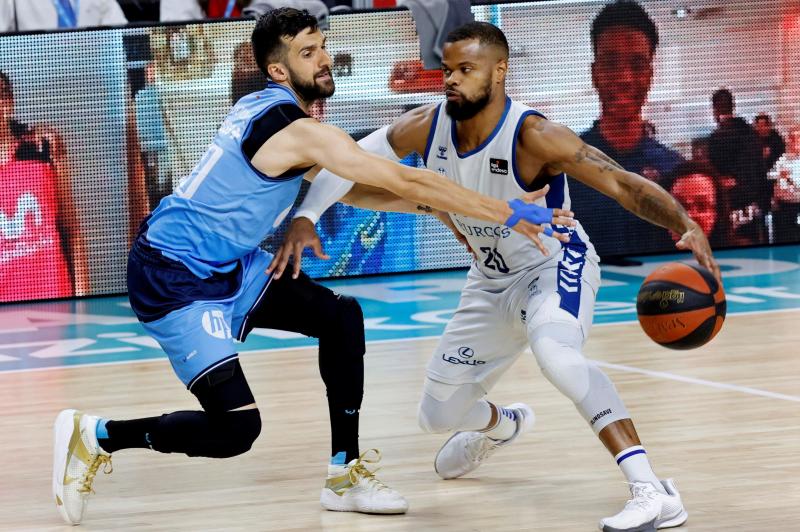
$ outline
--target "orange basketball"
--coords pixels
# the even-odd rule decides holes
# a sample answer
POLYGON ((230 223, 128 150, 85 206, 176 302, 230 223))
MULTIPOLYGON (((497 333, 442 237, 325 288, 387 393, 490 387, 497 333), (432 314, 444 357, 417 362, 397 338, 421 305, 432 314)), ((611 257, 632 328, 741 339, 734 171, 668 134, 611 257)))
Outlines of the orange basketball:
POLYGON ((704 345, 718 333, 722 326, 726 313, 726 301, 723 289, 710 272, 701 266, 674 262, 665 265, 652 272, 644 281, 637 295, 637 309, 638 319, 645 333, 653 340, 662 346, 674 349, 691 349, 704 345))

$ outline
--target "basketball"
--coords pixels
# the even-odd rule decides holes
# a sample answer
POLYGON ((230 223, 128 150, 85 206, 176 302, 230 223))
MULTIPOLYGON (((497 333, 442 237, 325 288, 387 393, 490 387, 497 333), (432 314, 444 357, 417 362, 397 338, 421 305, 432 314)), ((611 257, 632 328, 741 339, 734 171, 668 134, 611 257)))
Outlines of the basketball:
POLYGON ((700 266, 674 262, 665 265, 652 272, 644 281, 637 295, 637 311, 638 319, 645 333, 655 342, 665 347, 684 350, 699 347, 710 341, 721 329, 726 313, 726 301, 723 288, 708 270, 700 266))

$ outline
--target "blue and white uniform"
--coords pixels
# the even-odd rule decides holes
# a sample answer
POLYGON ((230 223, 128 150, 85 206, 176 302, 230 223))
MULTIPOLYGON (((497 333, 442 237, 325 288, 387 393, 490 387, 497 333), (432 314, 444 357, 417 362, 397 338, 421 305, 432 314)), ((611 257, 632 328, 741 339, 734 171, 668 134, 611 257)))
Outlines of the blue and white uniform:
POLYGON ((131 305, 147 332, 156 339, 168 355, 177 374, 189 388, 199 376, 236 356, 234 338, 242 340, 247 333, 247 316, 265 292, 270 280, 266 270, 273 256, 259 248, 259 244, 277 228, 290 211, 298 193, 305 169, 278 176, 265 176, 252 165, 243 147, 260 118, 279 106, 299 106, 294 93, 279 85, 270 83, 264 90, 245 96, 232 108, 205 154, 193 170, 170 195, 164 198, 145 222, 129 255, 128 284, 131 305))
MULTIPOLYGON (((581 225, 569 230, 561 226, 555 230, 572 234, 570 242, 563 244, 554 238, 541 235, 541 240, 550 253, 546 256, 526 237, 505 226, 451 213, 453 224, 465 236, 478 259, 472 263, 458 309, 449 323, 428 367, 428 378, 450 385, 477 383, 487 392, 529 343, 529 331, 545 322, 560 321, 574 325, 585 340, 591 324, 595 297, 600 283, 599 259, 581 225)), ((439 105, 431 127, 424 156, 428 168, 471 190, 503 200, 517 198, 530 191, 522 181, 516 159, 516 149, 520 128, 529 115, 543 116, 536 111, 509 98, 502 116, 492 133, 481 145, 468 152, 458 150, 455 122, 445 113, 445 102, 439 105)), ((552 177, 548 194, 537 202, 542 207, 571 209, 566 174, 552 177)))

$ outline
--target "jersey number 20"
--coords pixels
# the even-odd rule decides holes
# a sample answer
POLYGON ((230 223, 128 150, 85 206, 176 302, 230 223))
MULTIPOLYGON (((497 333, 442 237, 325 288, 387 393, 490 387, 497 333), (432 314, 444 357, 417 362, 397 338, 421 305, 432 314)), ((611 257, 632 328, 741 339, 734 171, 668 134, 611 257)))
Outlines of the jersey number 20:
POLYGON ((493 270, 499 271, 501 273, 507 273, 510 271, 504 259, 497 249, 495 249, 488 247, 480 247, 481 252, 488 254, 483 264, 487 267, 493 270))

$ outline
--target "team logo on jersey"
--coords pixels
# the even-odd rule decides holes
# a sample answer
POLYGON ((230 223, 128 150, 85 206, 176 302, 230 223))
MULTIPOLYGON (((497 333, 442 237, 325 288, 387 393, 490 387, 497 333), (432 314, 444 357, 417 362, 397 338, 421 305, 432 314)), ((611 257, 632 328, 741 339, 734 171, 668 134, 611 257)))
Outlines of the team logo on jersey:
POLYGON ((436 156, 438 158, 443 160, 447 160, 447 147, 445 146, 440 146, 442 145, 438 146, 438 152, 436 156))
POLYGON ((222 310, 212 310, 210 311, 205 311, 202 316, 202 325, 206 333, 213 337, 220 339, 231 339, 231 330, 225 319, 222 310))
POLYGON ((489 166, 491 173, 503 175, 508 175, 508 161, 503 159, 494 158, 490 158, 489 166))

